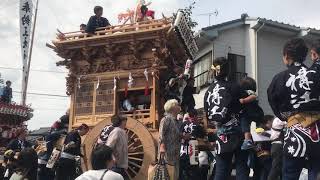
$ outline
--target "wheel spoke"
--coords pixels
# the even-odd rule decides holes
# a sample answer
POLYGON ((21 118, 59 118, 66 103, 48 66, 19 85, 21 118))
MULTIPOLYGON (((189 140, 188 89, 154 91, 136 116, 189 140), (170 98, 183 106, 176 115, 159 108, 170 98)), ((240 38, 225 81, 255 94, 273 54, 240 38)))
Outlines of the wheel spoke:
POLYGON ((132 147, 135 143, 136 142, 133 142, 129 144, 128 147, 128 148, 132 147))
POLYGON ((140 161, 142 162, 143 160, 143 158, 137 158, 130 156, 127 158, 130 159, 140 161))
POLYGON ((135 175, 137 175, 138 172, 137 172, 129 166, 128 169, 135 175))
POLYGON ((129 139, 133 139, 133 138, 135 135, 133 132, 129 139))
POLYGON ((128 153, 128 155, 140 155, 145 153, 143 152, 136 152, 132 153, 128 153))
POLYGON ((141 143, 139 146, 135 147, 137 149, 143 147, 143 145, 141 143))
POLYGON ((141 166, 142 165, 139 165, 131 161, 128 162, 128 163, 134 166, 139 168, 140 170, 141 166))

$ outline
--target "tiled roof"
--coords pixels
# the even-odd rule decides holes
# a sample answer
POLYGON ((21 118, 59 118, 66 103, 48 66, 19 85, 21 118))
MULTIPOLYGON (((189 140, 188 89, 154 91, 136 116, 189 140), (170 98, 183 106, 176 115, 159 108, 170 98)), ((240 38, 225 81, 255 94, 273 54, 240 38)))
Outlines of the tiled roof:
POLYGON ((317 33, 320 33, 320 30, 315 28, 306 27, 302 27, 287 23, 283 22, 281 22, 270 19, 258 17, 257 18, 251 17, 245 15, 241 15, 242 18, 237 19, 229 21, 214 25, 203 28, 201 29, 204 31, 212 30, 218 28, 236 23, 243 22, 244 25, 246 20, 257 21, 261 23, 264 23, 275 26, 284 27, 289 29, 298 31, 305 30, 310 30, 317 33))
POLYGON ((244 20, 240 19, 237 19, 233 20, 222 23, 210 26, 203 28, 201 29, 205 31, 217 28, 228 25, 235 23, 241 22, 244 20))

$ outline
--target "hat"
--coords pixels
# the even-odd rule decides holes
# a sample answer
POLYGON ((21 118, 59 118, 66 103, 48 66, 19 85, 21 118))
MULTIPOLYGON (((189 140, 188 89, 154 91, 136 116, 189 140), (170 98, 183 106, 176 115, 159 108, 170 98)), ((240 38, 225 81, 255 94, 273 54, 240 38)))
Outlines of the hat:
POLYGON ((4 156, 5 158, 10 159, 14 158, 15 154, 13 150, 10 149, 10 150, 5 151, 4 156))

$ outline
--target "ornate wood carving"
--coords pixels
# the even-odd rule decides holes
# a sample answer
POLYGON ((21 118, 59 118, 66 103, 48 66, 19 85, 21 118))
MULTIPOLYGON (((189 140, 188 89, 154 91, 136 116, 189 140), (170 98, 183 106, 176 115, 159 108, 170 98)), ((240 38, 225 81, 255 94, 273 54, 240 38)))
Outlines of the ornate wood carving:
POLYGON ((153 67, 161 65, 160 64, 160 59, 158 51, 156 48, 153 48, 152 50, 152 54, 154 58, 153 65, 152 64, 153 67))
POLYGON ((66 78, 66 83, 67 89, 66 94, 68 95, 72 95, 74 93, 74 89, 77 83, 77 77, 75 75, 71 74, 69 74, 66 78))

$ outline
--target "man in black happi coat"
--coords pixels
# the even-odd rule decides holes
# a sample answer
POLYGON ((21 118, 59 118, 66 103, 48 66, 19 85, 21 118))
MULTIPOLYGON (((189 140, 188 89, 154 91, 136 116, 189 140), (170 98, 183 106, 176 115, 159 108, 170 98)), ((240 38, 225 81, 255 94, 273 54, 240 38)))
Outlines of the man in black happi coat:
POLYGON ((227 77, 229 73, 229 64, 226 58, 221 57, 216 59, 213 63, 212 69, 214 70, 215 76, 215 80, 208 89, 204 98, 204 108, 208 120, 210 124, 215 123, 217 128, 217 138, 216 145, 217 143, 216 151, 217 149, 216 163, 215 180, 221 180, 230 179, 233 157, 235 157, 237 179, 245 180, 249 180, 249 169, 247 165, 248 153, 247 151, 242 151, 241 146, 243 139, 239 119, 239 115, 241 108, 239 99, 241 98, 241 89, 237 84, 227 80, 227 77))
POLYGON ((283 121, 287 121, 287 129, 284 140, 284 145, 283 180, 298 180, 302 169, 307 165, 309 172, 309 180, 317 179, 315 178, 320 171, 320 154, 318 153, 320 150, 320 139, 319 135, 320 121, 319 79, 320 70, 310 69, 303 64, 309 51, 303 39, 296 38, 288 41, 285 45, 283 51, 283 62, 289 68, 286 70, 281 72, 274 77, 268 89, 268 97, 271 108, 276 116, 283 121))

